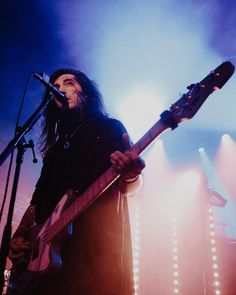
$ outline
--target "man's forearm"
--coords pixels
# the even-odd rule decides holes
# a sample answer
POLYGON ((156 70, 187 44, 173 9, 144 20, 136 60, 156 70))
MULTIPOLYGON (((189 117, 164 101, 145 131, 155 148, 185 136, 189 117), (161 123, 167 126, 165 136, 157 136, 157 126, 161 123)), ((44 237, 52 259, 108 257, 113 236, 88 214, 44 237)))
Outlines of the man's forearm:
POLYGON ((29 206, 24 214, 18 227, 16 231, 13 236, 13 238, 22 237, 27 237, 28 234, 33 225, 34 225, 35 221, 35 205, 29 205, 29 206))

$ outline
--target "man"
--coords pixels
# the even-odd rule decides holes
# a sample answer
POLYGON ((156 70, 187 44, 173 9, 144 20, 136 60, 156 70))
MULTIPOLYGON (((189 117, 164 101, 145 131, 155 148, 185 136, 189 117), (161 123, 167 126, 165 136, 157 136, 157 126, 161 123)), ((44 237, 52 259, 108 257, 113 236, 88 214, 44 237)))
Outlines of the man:
POLYGON ((43 168, 30 204, 22 220, 11 241, 9 256, 15 265, 21 263, 25 258, 30 248, 29 242, 27 242, 28 233, 34 223, 43 224, 51 214, 62 197, 70 189, 75 189, 77 196, 82 193, 105 171, 111 166, 121 174, 120 178, 113 184, 88 208, 74 222, 72 236, 62 244, 62 266, 60 272, 52 275, 49 279, 45 278, 26 293, 35 294, 101 295, 133 295, 131 241, 126 196, 133 194, 139 186, 142 180, 140 175, 145 165, 142 159, 133 151, 129 151, 130 145, 128 136, 124 127, 119 121, 109 118, 104 110, 101 97, 95 85, 86 75, 79 71, 71 69, 60 69, 51 75, 50 82, 68 98, 67 107, 54 97, 47 109, 45 115, 41 140, 41 150, 44 157, 43 168))

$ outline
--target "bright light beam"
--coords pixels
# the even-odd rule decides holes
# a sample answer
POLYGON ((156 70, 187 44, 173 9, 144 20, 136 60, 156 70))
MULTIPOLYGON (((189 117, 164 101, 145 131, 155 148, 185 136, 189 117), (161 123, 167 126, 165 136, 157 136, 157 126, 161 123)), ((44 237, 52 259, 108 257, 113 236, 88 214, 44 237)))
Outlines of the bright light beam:
POLYGON ((157 95, 150 91, 146 90, 138 90, 129 95, 128 99, 124 99, 119 111, 121 119, 127 127, 131 136, 133 140, 137 141, 157 120, 160 114, 163 110, 164 106, 160 95, 157 95))
POLYGON ((171 197, 170 198, 175 210, 181 210, 186 207, 189 203, 196 195, 196 193, 200 183, 200 176, 197 171, 192 170, 190 170, 186 172, 177 176, 175 180, 170 189, 170 193, 171 197))
MULTIPOLYGON (((218 175, 217 170, 221 172, 224 168, 223 162, 229 155, 228 137, 225 137, 223 141, 221 141, 221 145, 219 149, 216 158, 216 162, 218 167, 216 171, 216 169, 213 162, 209 158, 205 150, 199 153, 201 161, 202 166, 208 181, 208 188, 213 189, 223 197, 227 202, 226 206, 223 208, 214 207, 214 212, 215 210, 217 220, 219 224, 222 223, 226 224, 225 231, 226 232, 222 233, 231 238, 236 237, 236 226, 235 222, 236 218, 236 210, 234 202, 232 198, 222 183, 218 175), (226 140, 227 144, 223 144, 226 140)), ((232 168, 232 163, 233 159, 231 153, 230 162, 226 162, 230 165, 226 165, 228 170, 231 165, 232 168)), ((235 156, 236 149, 234 154, 235 156)))

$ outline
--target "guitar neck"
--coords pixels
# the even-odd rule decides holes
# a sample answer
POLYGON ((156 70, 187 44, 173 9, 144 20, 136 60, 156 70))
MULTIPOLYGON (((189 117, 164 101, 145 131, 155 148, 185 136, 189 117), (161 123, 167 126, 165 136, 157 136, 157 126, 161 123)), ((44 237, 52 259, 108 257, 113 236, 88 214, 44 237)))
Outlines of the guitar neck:
MULTIPOLYGON (((103 173, 83 194, 76 198, 76 200, 63 212, 58 220, 53 224, 49 230, 48 235, 48 241, 50 241, 58 235, 72 222, 83 212, 108 188, 120 177, 120 174, 113 169, 113 167, 111 167, 103 173)), ((161 118, 157 123, 156 122, 150 130, 136 143, 132 146, 132 150, 133 150, 140 154, 144 151, 149 144, 153 142, 155 138, 159 135, 165 130, 170 127, 162 123, 161 118)), ((73 192, 69 191, 67 194, 73 195, 73 192)))
POLYGON ((135 143, 132 147, 132 151, 133 149, 137 154, 141 154, 159 135, 167 129, 170 127, 164 124, 163 123, 161 119, 151 127, 140 139, 140 140, 135 143))

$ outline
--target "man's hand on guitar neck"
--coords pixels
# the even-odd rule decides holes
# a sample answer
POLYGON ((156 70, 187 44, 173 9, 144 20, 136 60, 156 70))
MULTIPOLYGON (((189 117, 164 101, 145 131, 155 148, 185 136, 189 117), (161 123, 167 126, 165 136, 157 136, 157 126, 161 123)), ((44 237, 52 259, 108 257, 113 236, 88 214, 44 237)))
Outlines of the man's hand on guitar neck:
POLYGON ((119 151, 115 151, 115 152, 111 154, 110 159, 111 157, 111 162, 114 167, 117 171, 121 173, 121 177, 124 181, 131 182, 138 177, 141 173, 145 166, 145 164, 143 160, 134 150, 130 149, 132 146, 129 137, 127 133, 126 132, 123 136, 123 141, 126 147, 126 151, 124 153, 119 151))
POLYGON ((110 157, 113 168, 121 174, 120 181, 120 191, 126 195, 132 195, 140 186, 142 182, 142 177, 140 177, 141 173, 145 166, 145 162, 134 150, 130 149, 132 146, 129 137, 126 132, 123 136, 123 141, 125 145, 127 150, 123 153, 124 152, 117 151, 113 152, 110 157))

